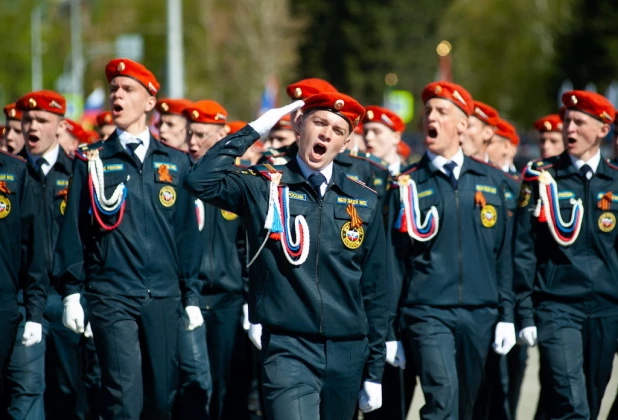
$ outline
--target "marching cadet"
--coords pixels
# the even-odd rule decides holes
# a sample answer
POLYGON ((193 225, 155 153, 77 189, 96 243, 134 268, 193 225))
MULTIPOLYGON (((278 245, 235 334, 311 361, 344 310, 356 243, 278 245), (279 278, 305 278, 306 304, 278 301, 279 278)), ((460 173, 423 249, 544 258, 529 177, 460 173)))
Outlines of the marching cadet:
POLYGON ((566 107, 562 134, 566 141, 566 151, 559 156, 529 163, 525 169, 515 226, 515 289, 518 295, 517 315, 522 326, 519 337, 530 346, 539 345, 546 409, 549 418, 597 418, 603 395, 611 374, 613 358, 618 337, 618 287, 615 280, 618 273, 618 258, 615 247, 617 206, 614 198, 618 192, 618 169, 601 158, 600 145, 609 132, 615 113, 611 103, 601 95, 585 91, 570 91, 563 94, 562 101, 566 107))
POLYGON ((110 88, 109 98, 116 130, 106 141, 83 147, 76 155, 65 214, 56 249, 54 271, 64 303, 63 324, 78 334, 84 332, 84 314, 80 299, 82 292, 86 298, 102 376, 102 418, 166 418, 170 416, 178 381, 177 338, 182 306, 188 316, 188 329, 198 328, 203 322, 198 305, 197 272, 200 250, 194 201, 181 187, 184 174, 190 164, 188 156, 155 140, 146 126, 146 115, 154 108, 159 84, 152 73, 142 65, 126 58, 119 58, 108 62, 105 72, 110 88))
MULTIPOLYGON (((6 415, 10 397, 5 394, 5 375, 14 344, 29 346, 37 345, 42 339, 43 314, 49 281, 45 268, 45 244, 42 206, 38 204, 40 192, 30 173, 30 169, 22 159, 4 152, 0 152, 0 234, 3 239, 0 244, 0 337, 0 403, 6 415), (24 299, 18 299, 18 293, 24 295, 24 299), (19 323, 23 317, 23 326, 19 323)), ((21 416, 11 411, 7 413, 14 418, 34 418, 21 416)))
POLYGON ((352 98, 340 93, 322 93, 307 98, 298 121, 298 154, 279 171, 268 165, 238 172, 233 165, 236 156, 241 156, 252 143, 267 133, 283 115, 297 110, 304 104, 301 100, 282 108, 270 110, 242 130, 218 143, 191 169, 185 180, 185 186, 202 200, 243 217, 247 226, 250 263, 249 309, 251 322, 262 324, 261 346, 263 390, 267 417, 274 420, 300 418, 351 419, 358 398, 361 409, 368 412, 381 406, 381 382, 385 353, 384 344, 388 321, 384 233, 380 210, 375 192, 346 176, 333 160, 350 139, 351 133, 364 114, 364 108, 352 98))
POLYGON ((113 134, 116 128, 113 121, 112 113, 109 111, 104 111, 96 115, 96 129, 99 135, 100 140, 105 140, 112 134, 113 134))
POLYGON ((398 115, 388 109, 377 106, 367 106, 365 117, 363 121, 364 137, 367 152, 385 161, 388 165, 388 169, 391 175, 398 175, 401 170, 401 160, 398 154, 398 146, 402 141, 401 137, 405 129, 405 124, 398 115))
POLYGON ((402 165, 405 167, 412 163, 412 151, 409 145, 404 141, 400 141, 397 145, 397 153, 400 159, 402 165))
POLYGON ((562 131, 563 131, 563 123, 559 114, 550 114, 535 121, 534 126, 539 134, 539 145, 540 155, 542 159, 547 159, 551 157, 558 156, 564 152, 565 148, 562 131))
POLYGON ((65 153, 72 157, 74 156, 79 145, 92 143, 91 138, 91 134, 86 130, 77 122, 67 118, 65 118, 62 124, 64 128, 58 135, 58 143, 65 153))
POLYGON ((159 132, 160 141, 166 143, 167 145, 186 152, 188 151, 187 136, 187 121, 182 112, 182 110, 193 103, 185 99, 172 99, 166 98, 158 100, 155 109, 159 112, 160 116, 157 125, 159 132))
POLYGON ((487 146, 486 152, 490 162, 506 173, 510 173, 511 139, 512 133, 515 133, 515 128, 507 121, 499 117, 494 134, 487 146))
POLYGON ((467 128, 468 118, 474 111, 474 103, 469 93, 459 85, 447 82, 435 82, 426 86, 422 93, 425 109, 423 123, 427 151, 421 160, 404 171, 398 178, 390 196, 388 232, 393 249, 394 273, 405 273, 393 276, 391 309, 400 301, 400 327, 404 345, 412 353, 426 401, 420 413, 423 419, 445 418, 470 419, 479 388, 482 382, 486 358, 492 343, 495 353, 507 354, 516 341, 513 320, 512 259, 504 176, 498 169, 464 156, 460 144, 460 138, 467 128))
POLYGON ((15 102, 6 106, 3 109, 6 119, 6 123, 5 138, 7 151, 12 154, 27 158, 25 154, 25 142, 21 124, 22 112, 16 108, 15 102))
POLYGON ((480 101, 474 101, 474 113, 470 116, 468 127, 462 138, 461 145, 463 153, 468 156, 484 162, 490 161, 487 151, 488 146, 495 133, 498 122, 500 118, 498 112, 492 107, 480 101))
POLYGON ((199 158, 217 142, 225 137, 229 133, 229 128, 226 124, 227 116, 227 112, 221 105, 214 101, 210 100, 202 100, 193 104, 193 108, 204 109, 208 109, 211 116, 204 122, 198 122, 200 116, 199 111, 189 111, 186 107, 183 112, 183 116, 187 121, 187 134, 189 146, 189 152, 192 162, 196 162, 199 158))

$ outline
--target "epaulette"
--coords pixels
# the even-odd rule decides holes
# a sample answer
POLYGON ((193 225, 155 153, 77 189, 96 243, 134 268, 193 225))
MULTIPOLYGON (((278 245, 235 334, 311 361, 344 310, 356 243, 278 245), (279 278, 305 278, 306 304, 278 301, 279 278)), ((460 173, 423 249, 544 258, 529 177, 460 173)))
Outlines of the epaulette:
POLYGON ((532 168, 536 170, 545 169, 552 167, 553 167, 556 162, 560 159, 560 155, 552 157, 551 157, 547 159, 537 159, 530 162, 531 164, 532 162, 532 168))
POLYGON ((377 157, 368 153, 359 156, 362 158, 375 166, 379 167, 380 169, 387 170, 388 168, 388 163, 377 157))
POLYGON ((416 162, 403 169, 400 174, 396 177, 396 179, 402 176, 411 174, 412 173, 417 170, 419 166, 418 163, 420 162, 416 162))
POLYGON ((100 150, 104 145, 104 141, 102 140, 100 141, 95 143, 89 144, 81 144, 77 149, 75 155, 77 157, 84 161, 87 161, 87 157, 85 156, 86 152, 87 152, 91 150, 100 150))
POLYGON ((0 154, 1 152, 2 154, 16 159, 23 162, 27 162, 27 160, 21 156, 10 153, 9 152, 0 150, 0 154))
POLYGON ((609 167, 615 170, 618 170, 618 166, 613 162, 609 160, 611 159, 607 159, 607 161, 606 162, 609 167))
POLYGON ((270 149, 263 152, 262 151, 262 156, 268 158, 275 157, 279 157, 286 156, 287 152, 287 150, 282 151, 278 150, 270 149))
POLYGON ((359 180, 354 179, 349 177, 347 177, 349 180, 360 185, 365 188, 371 191, 376 194, 377 194, 377 192, 368 186, 363 182, 359 180))
POLYGON ((270 174, 275 173, 283 173, 283 165, 278 165, 274 166, 269 164, 262 164, 260 165, 256 165, 249 168, 249 172, 253 172, 254 175, 258 174, 262 175, 266 179, 270 180, 270 174))
POLYGON ((176 151, 180 152, 184 154, 188 154, 187 151, 180 149, 160 140, 157 140, 159 143, 161 145, 176 151))
POLYGON ((251 165, 251 161, 242 159, 239 157, 238 156, 235 160, 234 165, 238 167, 245 168, 249 168, 251 165))
POLYGON ((488 162, 477 158, 472 156, 468 157, 478 163, 483 164, 492 168, 496 169, 509 178, 518 182, 520 181, 520 179, 518 175, 514 175, 510 173, 504 171, 496 164, 490 161, 488 162))

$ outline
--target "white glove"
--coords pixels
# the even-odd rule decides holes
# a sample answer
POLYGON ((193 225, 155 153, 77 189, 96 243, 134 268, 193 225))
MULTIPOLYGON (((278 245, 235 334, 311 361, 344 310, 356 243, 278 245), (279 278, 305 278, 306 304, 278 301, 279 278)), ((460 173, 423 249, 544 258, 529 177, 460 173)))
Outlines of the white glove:
POLYGON ((188 331, 192 331, 198 327, 204 324, 204 320, 200 308, 197 306, 186 306, 185 310, 188 317, 189 323, 186 327, 188 331))
POLYGON ((75 293, 65 297, 63 300, 64 305, 63 318, 63 325, 79 335, 84 333, 84 312, 80 302, 80 293, 75 293))
POLYGON ((243 320, 242 325, 244 330, 247 331, 249 330, 250 326, 248 310, 248 304, 244 304, 243 307, 243 320))
POLYGON ((512 348, 516 343, 516 339, 515 328, 514 323, 498 322, 495 329, 495 339, 493 345, 494 352, 501 355, 506 355, 512 348))
POLYGON ((533 326, 529 326, 531 327, 526 327, 522 329, 519 333, 519 339, 524 343, 531 347, 532 347, 536 346, 537 342, 537 327, 533 326))
POLYGON ((363 389, 359 392, 359 408, 365 413, 367 413, 379 409, 382 405, 382 391, 381 384, 368 381, 364 381, 363 385, 363 389))
POLYGON ((93 335, 91 327, 91 323, 89 322, 88 322, 85 329, 84 336, 86 338, 93 338, 93 335))
POLYGON ((261 324, 250 324, 250 326, 248 332, 249 337, 252 342, 256 347, 258 350, 262 350, 261 335, 262 337, 262 328, 261 324))
POLYGON ((267 135, 274 125, 283 117, 299 109, 304 105, 304 101, 299 100, 280 108, 275 108, 267 111, 256 120, 248 124, 261 136, 267 135))
POLYGON ((406 366, 406 360, 404 352, 402 343, 399 341, 386 341, 386 362, 395 367, 399 367, 404 370, 406 366))
POLYGON ((24 328, 24 332, 22 338, 22 344, 27 347, 28 347, 41 342, 42 338, 42 324, 30 321, 26 321, 24 328))

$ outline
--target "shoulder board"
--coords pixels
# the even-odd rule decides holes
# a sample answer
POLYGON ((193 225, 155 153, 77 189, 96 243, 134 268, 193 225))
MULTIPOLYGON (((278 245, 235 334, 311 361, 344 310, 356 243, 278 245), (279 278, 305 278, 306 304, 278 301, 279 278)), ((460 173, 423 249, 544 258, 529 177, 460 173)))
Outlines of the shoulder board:
POLYGON ((553 157, 546 159, 538 159, 531 161, 533 169, 546 169, 554 166, 555 163, 560 159, 560 155, 558 156, 553 157))
POLYGON ((364 182, 350 178, 351 177, 345 177, 349 180, 367 189, 376 194, 377 194, 377 192, 371 188, 367 186, 364 182))
POLYGON ((502 170, 499 166, 492 162, 487 162, 471 156, 466 156, 478 163, 488 166, 497 170, 502 174, 507 177, 515 181, 519 182, 521 180, 520 179, 519 175, 509 173, 502 170))
POLYGON ((78 148, 75 154, 75 156, 79 158, 84 161, 87 161, 86 154, 87 151, 93 150, 102 149, 104 145, 104 141, 100 141, 95 143, 89 144, 81 144, 78 148))
POLYGON ((618 170, 618 166, 616 162, 614 161, 610 161, 608 158, 606 162, 611 169, 618 170))
POLYGON ((274 166, 269 164, 263 164, 261 165, 256 165, 251 167, 250 170, 261 175, 265 178, 270 180, 270 175, 268 174, 275 173, 282 173, 283 171, 283 167, 282 165, 278 165, 274 166))
POLYGON ((173 150, 180 152, 184 154, 187 154, 187 152, 176 147, 170 145, 162 141, 158 140, 155 140, 159 142, 159 144, 173 150))
POLYGON ((370 163, 382 169, 388 169, 388 165, 386 162, 379 158, 369 153, 364 154, 364 159, 370 163))
POLYGON ((0 150, 0 154, 1 152, 2 154, 13 158, 19 161, 26 162, 27 162, 27 160, 21 156, 17 155, 4 151, 0 150))
POLYGON ((251 161, 247 160, 244 160, 239 157, 237 157, 234 162, 235 166, 243 168, 247 168, 251 166, 251 161))
POLYGON ((418 162, 416 162, 403 169, 400 174, 395 178, 398 178, 405 175, 410 175, 408 174, 412 173, 418 169, 418 162))

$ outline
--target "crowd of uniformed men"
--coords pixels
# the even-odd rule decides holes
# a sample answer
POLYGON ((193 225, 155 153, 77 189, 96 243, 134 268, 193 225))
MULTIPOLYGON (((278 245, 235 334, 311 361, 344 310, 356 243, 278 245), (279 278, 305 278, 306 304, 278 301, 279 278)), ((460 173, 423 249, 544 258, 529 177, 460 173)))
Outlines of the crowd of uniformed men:
POLYGON ((542 158, 529 163, 519 175, 512 164, 520 141, 514 128, 489 105, 476 101, 462 86, 443 81, 428 84, 422 92, 425 153, 417 163, 409 164, 410 149, 401 138, 406 124, 392 111, 378 106, 363 106, 322 79, 305 79, 286 87, 292 104, 268 111, 253 122, 229 121, 226 108, 212 100, 156 99, 160 86, 148 68, 128 59, 112 59, 105 68, 111 110, 98 115, 96 134, 65 117, 66 100, 53 90, 30 92, 3 108, 6 118, 0 152, 0 377, 1 419, 140 418, 244 419, 251 414, 273 419, 404 419, 418 376, 426 402, 419 415, 424 419, 514 419, 529 347, 539 345, 541 393, 536 419, 596 419, 618 347, 618 167, 601 155, 600 144, 610 133, 616 114, 610 102, 594 92, 564 92, 560 113, 536 121, 542 158), (149 131, 147 117, 156 108, 158 138, 149 131))

